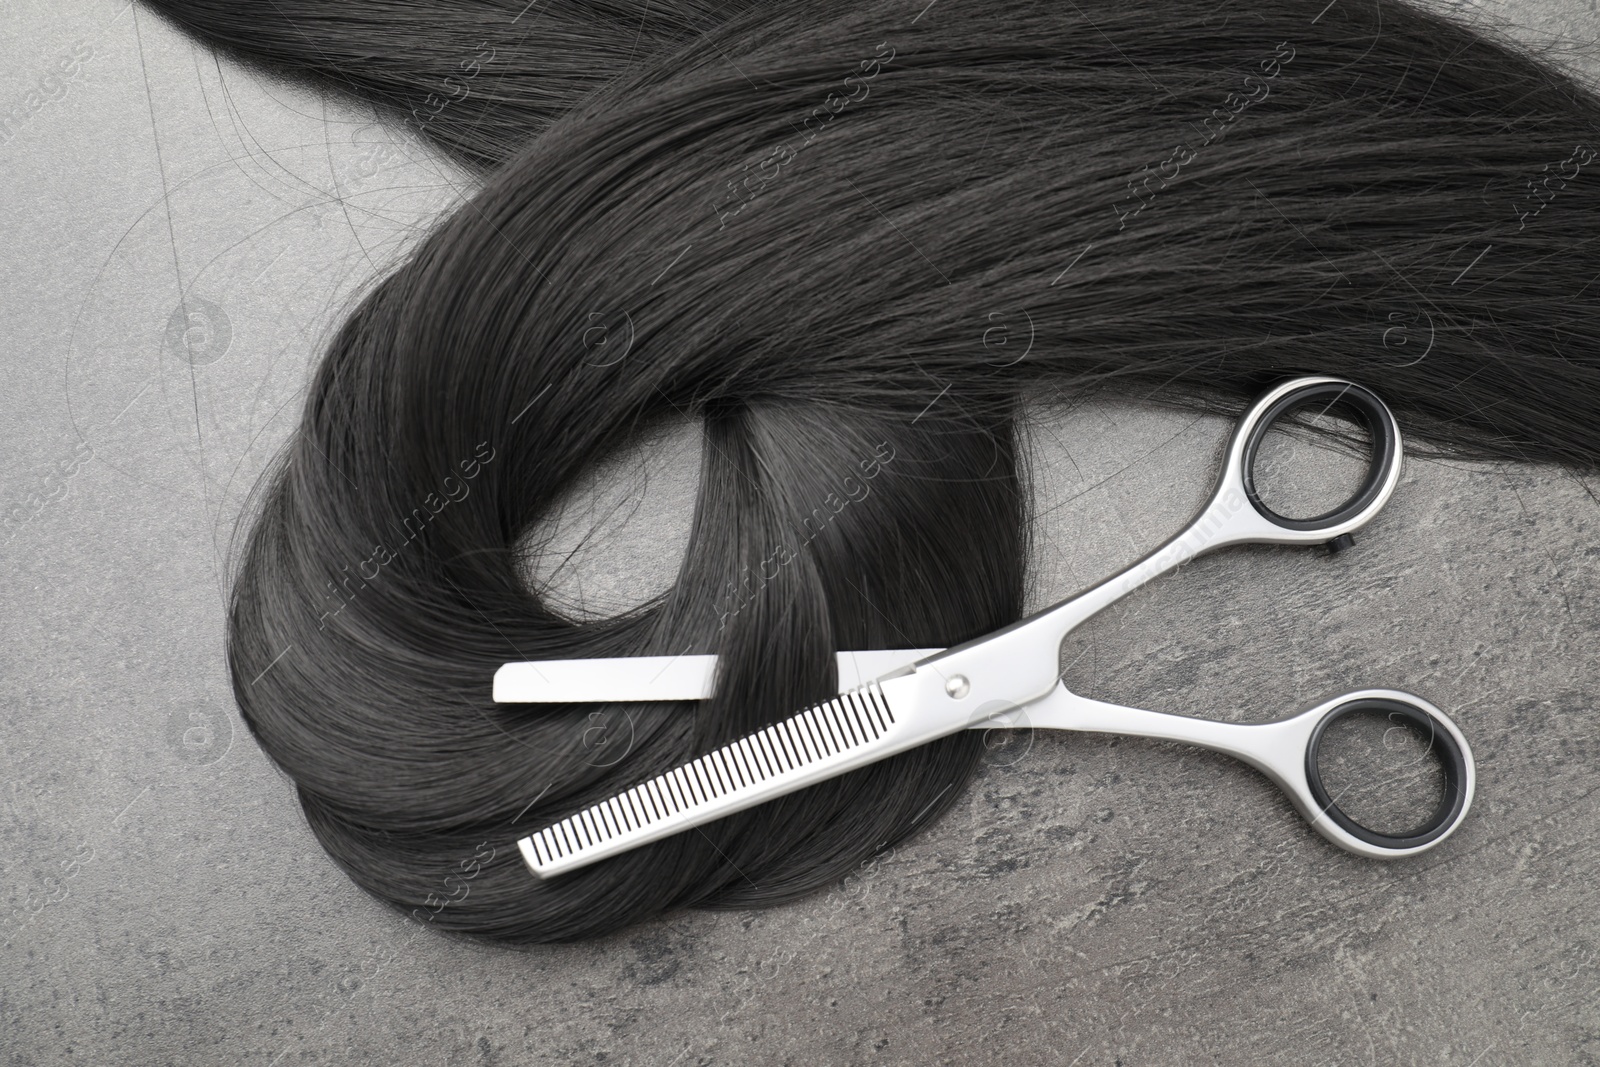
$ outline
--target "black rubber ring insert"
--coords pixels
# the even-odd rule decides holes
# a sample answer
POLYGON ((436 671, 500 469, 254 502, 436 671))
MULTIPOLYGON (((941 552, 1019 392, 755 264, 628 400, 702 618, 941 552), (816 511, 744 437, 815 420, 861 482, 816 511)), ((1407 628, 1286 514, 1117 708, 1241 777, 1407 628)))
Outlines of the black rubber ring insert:
POLYGON ((1335 527, 1365 510, 1380 493, 1387 474, 1397 459, 1398 436, 1391 417, 1383 404, 1372 392, 1352 383, 1339 381, 1311 384, 1289 392, 1272 404, 1252 428, 1243 448, 1241 476, 1247 498, 1262 516, 1277 525, 1290 530, 1309 531, 1335 527), (1341 506, 1322 515, 1307 519, 1293 519, 1274 512, 1263 503, 1255 486, 1253 469, 1261 442, 1276 421, 1293 410, 1324 398, 1330 407, 1337 403, 1347 405, 1359 415, 1371 435, 1372 457, 1364 481, 1354 495, 1341 506))
POLYGON ((1329 711, 1315 727, 1308 742, 1306 758, 1306 775, 1310 791, 1319 808, 1337 825, 1361 841, 1384 848, 1402 850, 1426 844, 1444 835, 1460 816, 1466 802, 1467 769, 1465 756, 1449 730, 1426 711, 1413 705, 1385 698, 1362 698, 1339 705, 1329 711), (1350 715, 1364 713, 1381 713, 1391 719, 1398 719, 1424 732, 1429 737, 1429 750, 1439 753, 1445 776, 1445 794, 1437 811, 1421 826, 1400 834, 1386 834, 1361 826, 1342 811, 1333 800, 1322 781, 1318 765, 1318 752, 1326 729, 1333 723, 1350 715))

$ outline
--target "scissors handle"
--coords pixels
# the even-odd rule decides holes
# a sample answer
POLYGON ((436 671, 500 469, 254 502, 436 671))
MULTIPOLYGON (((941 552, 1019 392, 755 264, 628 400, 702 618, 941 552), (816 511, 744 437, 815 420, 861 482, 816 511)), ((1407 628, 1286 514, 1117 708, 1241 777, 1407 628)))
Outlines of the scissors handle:
POLYGON ((1329 840, 1356 854, 1379 859, 1397 858, 1424 852, 1449 836, 1464 820, 1475 792, 1475 766, 1468 741, 1447 715, 1431 703, 1412 694, 1390 689, 1364 689, 1335 697, 1293 716, 1268 723, 1231 723, 1123 707, 1082 697, 1059 685, 1047 698, 995 717, 990 724, 1001 728, 1037 727, 1130 735, 1183 742, 1227 754, 1256 767, 1282 788, 1297 809, 1329 840), (1329 726, 1354 714, 1379 714, 1419 730, 1427 739, 1428 751, 1438 753, 1445 778, 1444 794, 1434 813, 1417 827, 1395 834, 1364 827, 1341 808, 1320 775, 1318 756, 1329 726))
POLYGON ((1229 460, 1219 486, 1220 495, 1235 479, 1259 519, 1284 532, 1336 536, 1350 532, 1368 522, 1385 503, 1399 478, 1402 450, 1398 426, 1387 406, 1372 392, 1351 382, 1330 378, 1305 378, 1288 382, 1257 402, 1240 423, 1229 448, 1229 460), (1275 512, 1263 502, 1256 485, 1254 469, 1262 442, 1275 424, 1290 412, 1318 404, 1325 409, 1340 404, 1358 415, 1371 436, 1371 458, 1362 483, 1344 503, 1320 515, 1304 519, 1293 519, 1275 512))

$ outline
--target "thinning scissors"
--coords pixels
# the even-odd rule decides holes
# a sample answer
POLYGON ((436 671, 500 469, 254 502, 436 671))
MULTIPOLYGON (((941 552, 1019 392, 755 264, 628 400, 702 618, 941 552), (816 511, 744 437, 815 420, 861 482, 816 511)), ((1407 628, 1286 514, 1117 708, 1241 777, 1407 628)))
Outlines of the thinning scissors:
MULTIPOLYGON (((1059 677, 1060 643, 1077 627, 1142 584, 1207 551, 1241 543, 1344 544, 1385 505, 1399 480, 1403 447, 1393 416, 1376 394, 1350 382, 1330 377, 1303 377, 1281 384, 1261 397, 1237 424, 1212 498, 1187 527, 1132 567, 1077 595, 981 638, 948 649, 839 653, 841 694, 520 839, 520 852, 535 875, 550 877, 708 822, 964 729, 1033 727, 1131 735, 1184 742, 1231 755, 1255 767, 1276 783, 1319 832, 1350 852, 1373 858, 1407 857, 1435 846, 1461 825, 1473 799, 1476 769, 1468 742, 1456 725, 1435 705, 1404 691, 1376 688, 1344 693, 1283 719, 1262 723, 1233 723, 1117 706, 1071 693, 1059 677), (1343 812, 1325 786, 1318 765, 1319 746, 1333 722, 1362 713, 1383 715, 1421 731, 1441 760, 1445 789, 1436 811, 1421 825, 1399 834, 1370 830, 1343 812), (1353 410, 1371 434, 1371 458, 1363 482, 1344 504, 1312 519, 1291 519, 1269 509, 1257 491, 1254 468, 1260 445, 1273 424, 1289 413, 1318 403, 1353 410)), ((495 675, 495 700, 504 702, 699 699, 712 689, 715 656, 507 663, 495 675)))

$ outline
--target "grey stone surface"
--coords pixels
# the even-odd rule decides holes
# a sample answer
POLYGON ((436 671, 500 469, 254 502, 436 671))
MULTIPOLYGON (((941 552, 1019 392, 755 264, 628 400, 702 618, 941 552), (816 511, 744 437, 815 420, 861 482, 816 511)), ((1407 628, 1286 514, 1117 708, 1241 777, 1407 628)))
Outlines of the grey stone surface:
MULTIPOLYGON (((521 952, 449 941, 385 912, 321 856, 284 781, 243 733, 222 666, 225 575, 234 526, 251 485, 290 428, 310 363, 344 305, 461 192, 461 178, 355 107, 263 81, 215 61, 124 0, 3 0, 0 106, 20 102, 77 46, 90 51, 0 148, 6 210, 0 213, 0 491, 3 495, 0 618, 0 1062, 11 1064, 929 1064, 1579 1064, 1600 1062, 1600 892, 1596 882, 1600 481, 1540 468, 1414 462, 1388 510, 1346 555, 1241 548, 1201 560, 1110 609, 1064 650, 1072 684, 1099 698, 1238 719, 1269 718, 1343 688, 1389 683, 1428 695, 1472 737, 1481 773, 1476 810, 1456 838, 1420 859, 1388 865, 1347 856, 1310 831, 1264 779, 1222 757, 1169 745, 1091 737, 998 736, 987 766, 946 819, 825 893, 773 911, 678 914, 596 943, 521 952), (205 300, 175 321, 181 290, 205 300)), ((1184 521, 1204 493, 1226 425, 1103 399, 1063 409, 1041 397, 1034 427, 1040 524, 1032 601, 1045 604, 1131 561, 1184 521)), ((668 572, 692 487, 693 429, 668 449, 618 458, 558 530, 575 549, 592 520, 610 524, 552 580, 578 602, 609 611, 668 572), (604 587, 581 584, 612 565, 631 580, 604 587)), ((1591 47, 1599 24, 1593 0, 1506 9, 1511 17, 1591 47)))

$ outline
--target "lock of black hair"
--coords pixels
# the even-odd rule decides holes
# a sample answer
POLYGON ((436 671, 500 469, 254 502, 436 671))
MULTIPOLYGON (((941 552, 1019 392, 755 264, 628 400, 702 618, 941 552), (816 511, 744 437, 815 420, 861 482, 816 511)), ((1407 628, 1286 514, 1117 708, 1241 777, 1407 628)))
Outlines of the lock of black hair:
POLYGON ((773 904, 824 885, 955 804, 978 753, 973 738, 951 738, 557 879, 531 878, 513 840, 831 694, 835 649, 947 645, 1004 624, 1021 612, 1027 488, 1014 432, 1016 404, 1038 389, 1100 386, 1226 409, 1283 375, 1344 375, 1381 393, 1413 437, 1468 455, 1594 466, 1600 451, 1599 104, 1590 88, 1498 39, 1389 0, 1123 3, 1119 0, 818 3, 746 14, 638 70, 577 107, 499 169, 352 312, 318 368, 300 429, 265 487, 239 563, 228 650, 236 694, 257 741, 293 778, 318 841, 362 888, 436 927, 520 943, 597 936, 671 907, 773 904), (635 612, 590 622, 561 617, 522 577, 520 543, 585 468, 659 417, 702 419, 705 455, 690 544, 671 591, 635 612), (612 729, 628 723, 623 755, 594 760, 592 707, 493 704, 489 679, 504 660, 685 652, 720 655, 719 691, 703 703, 599 709, 612 729))
POLYGON ((232 0, 140 0, 176 25, 222 54, 271 76, 292 78, 368 102, 457 161, 479 170, 501 163, 580 100, 636 65, 640 66, 753 6, 753 0, 269 0, 257 4, 232 0))

